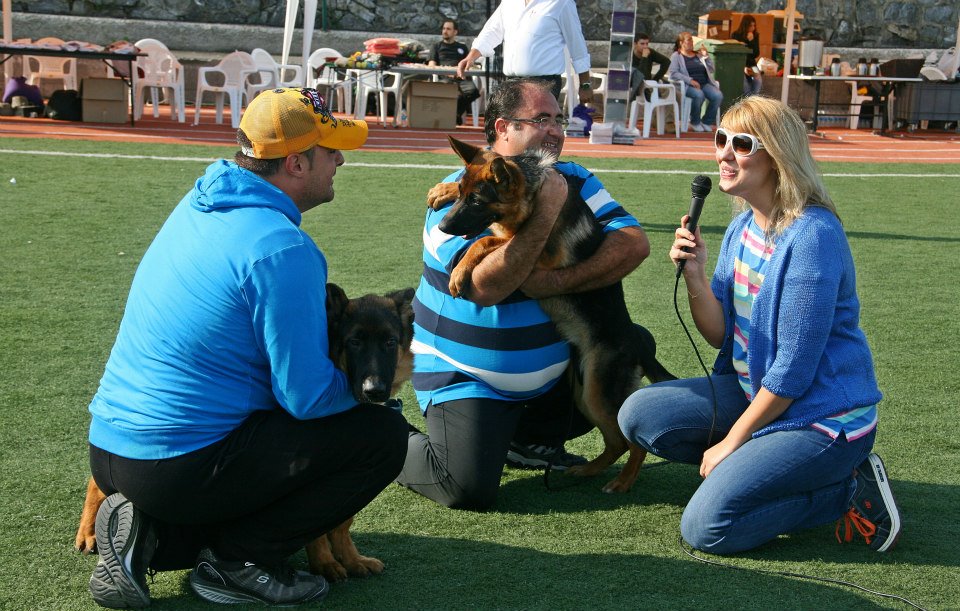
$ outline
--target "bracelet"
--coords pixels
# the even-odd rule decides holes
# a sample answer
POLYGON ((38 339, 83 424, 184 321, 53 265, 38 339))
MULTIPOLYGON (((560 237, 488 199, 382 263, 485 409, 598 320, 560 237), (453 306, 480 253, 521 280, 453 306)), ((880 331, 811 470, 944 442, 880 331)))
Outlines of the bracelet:
POLYGON ((580 90, 585 90, 592 89, 592 85, 589 83, 584 83, 580 84, 580 90))
POLYGON ((699 296, 703 293, 699 293, 695 295, 691 294, 687 288, 687 291, 688 297, 692 300, 699 298, 699 296))

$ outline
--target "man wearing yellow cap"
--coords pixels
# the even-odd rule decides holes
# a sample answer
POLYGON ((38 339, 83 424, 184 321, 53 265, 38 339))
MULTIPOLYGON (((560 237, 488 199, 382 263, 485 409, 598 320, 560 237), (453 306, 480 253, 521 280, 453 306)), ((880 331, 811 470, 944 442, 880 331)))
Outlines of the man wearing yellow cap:
POLYGON ((323 253, 300 227, 301 213, 334 198, 333 176, 344 160, 340 150, 358 149, 367 139, 366 123, 333 118, 315 89, 278 89, 261 93, 244 112, 238 132, 239 151, 233 163, 222 160, 213 163, 168 218, 143 257, 134 278, 119 331, 98 390, 91 403, 90 458, 93 479, 108 497, 97 514, 96 531, 100 559, 89 584, 96 603, 113 608, 148 606, 146 571, 191 568, 190 585, 203 600, 227 603, 256 602, 287 605, 321 600, 330 588, 323 578, 287 567, 284 559, 364 507, 399 474, 406 452, 407 424, 397 412, 379 405, 356 404, 344 375, 329 359, 325 299, 327 267, 323 253))

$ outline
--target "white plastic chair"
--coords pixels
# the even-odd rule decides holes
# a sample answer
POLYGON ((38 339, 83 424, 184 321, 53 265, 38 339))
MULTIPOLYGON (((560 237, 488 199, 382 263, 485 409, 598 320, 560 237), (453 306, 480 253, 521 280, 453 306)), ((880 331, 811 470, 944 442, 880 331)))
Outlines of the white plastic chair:
MULTIPOLYGON (((686 84, 682 81, 676 80, 670 82, 675 86, 680 104, 680 114, 681 112, 680 129, 681 132, 687 132, 689 128, 689 122, 692 104, 692 98, 685 96, 686 88, 686 84)), ((705 98, 703 104, 707 106, 708 102, 705 98)))
POLYGON ((267 77, 264 71, 268 71, 272 74, 272 78, 266 79, 272 83, 270 87, 299 87, 303 86, 303 75, 302 66, 293 64, 280 64, 265 50, 261 48, 256 48, 251 52, 251 56, 263 75, 267 77))
MULTIPOLYGON (((26 55, 24 59, 24 71, 29 73, 28 84, 40 86, 44 79, 62 79, 64 89, 71 90, 78 90, 76 58, 67 58, 26 55)), ((59 48, 65 43, 62 39, 54 37, 44 37, 33 42, 38 45, 46 45, 59 48)))
MULTIPOLYGON (((860 116, 861 107, 864 102, 870 103, 873 102, 873 96, 869 95, 860 95, 858 92, 858 85, 857 81, 846 81, 851 89, 851 99, 849 109, 849 129, 858 129, 860 116)), ((886 105, 887 123, 888 127, 893 125, 893 113, 894 96, 892 90, 887 96, 886 105)), ((882 123, 883 119, 878 112, 875 111, 873 117, 873 129, 882 129, 882 123)))
POLYGON ((146 103, 145 95, 147 89, 150 93, 154 117, 159 117, 160 94, 163 93, 166 103, 170 104, 171 118, 185 123, 185 72, 182 65, 163 43, 154 39, 143 39, 135 43, 137 48, 148 56, 136 58, 136 68, 143 71, 143 75, 138 77, 135 82, 134 101, 134 120, 140 119, 146 103))
POLYGON ((652 80, 645 80, 643 86, 632 103, 628 124, 631 128, 636 126, 640 106, 643 105, 644 115, 642 133, 642 138, 649 138, 650 130, 655 110, 657 122, 657 135, 663 135, 665 131, 666 111, 668 107, 672 109, 676 135, 679 139, 681 128, 680 107, 677 101, 677 91, 673 85, 652 80), (646 100, 646 91, 650 93, 649 100, 646 100))
POLYGON ((325 97, 332 108, 333 98, 336 98, 336 107, 340 112, 349 113, 353 111, 353 84, 352 80, 340 77, 336 70, 324 65, 329 58, 341 58, 342 54, 331 48, 319 48, 312 52, 308 59, 307 65, 309 73, 306 77, 307 86, 325 92, 325 97))
POLYGON ((592 87, 592 94, 601 96, 601 108, 606 108, 607 88, 606 82, 607 80, 607 74, 599 72, 590 72, 590 77, 599 81, 596 87, 592 87))
POLYGON ((231 116, 231 125, 235 128, 239 127, 241 110, 244 105, 244 97, 248 103, 254 94, 265 88, 262 83, 250 83, 250 77, 260 72, 250 54, 242 51, 235 51, 225 56, 216 66, 199 68, 197 75, 197 87, 195 99, 195 116, 194 125, 199 124, 203 93, 208 92, 215 93, 216 109, 216 120, 218 124, 223 122, 224 97, 229 97, 231 116), (211 75, 218 84, 211 82, 211 75))
POLYGON ((357 95, 355 113, 355 118, 364 119, 366 115, 367 104, 369 95, 376 94, 379 106, 379 118, 382 125, 386 125, 386 113, 388 96, 392 94, 395 98, 395 111, 393 117, 393 126, 396 127, 398 123, 397 118, 401 113, 402 97, 400 89, 402 80, 402 76, 396 73, 376 70, 354 70, 357 80, 357 95), (386 84, 389 78, 391 84, 386 84))

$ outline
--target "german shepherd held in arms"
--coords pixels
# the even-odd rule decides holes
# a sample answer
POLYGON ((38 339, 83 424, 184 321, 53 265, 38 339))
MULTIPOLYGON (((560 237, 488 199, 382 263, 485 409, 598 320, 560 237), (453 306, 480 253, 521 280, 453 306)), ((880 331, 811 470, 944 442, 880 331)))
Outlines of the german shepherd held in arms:
MULTIPOLYGON (((370 294, 350 300, 338 285, 328 283, 326 302, 331 361, 346 374, 353 394, 358 402, 382 403, 394 395, 412 374, 412 355, 409 350, 413 332, 412 287, 381 295, 370 294)), ((349 530, 353 521, 351 517, 332 530, 307 544, 306 549, 310 571, 333 581, 382 573, 385 564, 378 559, 361 555, 353 543, 349 530)), ((90 478, 75 542, 76 549, 87 555, 96 551, 95 523, 97 512, 105 497, 94 480, 90 478)))
MULTIPOLYGON (((575 358, 572 375, 575 401, 582 412, 601 432, 605 447, 600 455, 587 463, 567 470, 571 475, 592 476, 604 471, 629 449, 628 461, 620 473, 603 487, 603 492, 626 492, 632 487, 646 454, 645 450, 628 442, 620 431, 617 414, 624 400, 641 385, 642 376, 653 382, 675 379, 656 358, 656 342, 648 330, 632 322, 626 305, 621 281, 602 288, 540 299, 539 303, 574 349, 575 358)), ((453 201, 452 207, 440 223, 439 230, 451 235, 476 236, 489 228, 493 235, 483 237, 472 244, 450 275, 449 291, 453 297, 470 297, 472 271, 483 258, 510 240, 532 213, 536 195, 557 158, 545 153, 531 150, 511 158, 450 138, 453 149, 467 166, 459 183, 439 183, 428 194, 427 205, 436 210, 453 201)), ((602 227, 576 188, 571 188, 538 262, 540 267, 553 269, 567 267, 587 259, 598 249, 603 239, 602 227)))

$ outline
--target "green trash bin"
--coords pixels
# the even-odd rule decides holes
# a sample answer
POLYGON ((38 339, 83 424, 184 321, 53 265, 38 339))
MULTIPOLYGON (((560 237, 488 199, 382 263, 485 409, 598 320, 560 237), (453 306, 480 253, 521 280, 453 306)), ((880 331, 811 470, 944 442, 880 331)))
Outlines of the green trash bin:
POLYGON ((743 95, 743 87, 744 69, 747 57, 752 51, 745 45, 736 41, 726 42, 708 40, 701 41, 709 52, 715 68, 715 77, 719 84, 724 97, 721 107, 721 115, 743 95))

